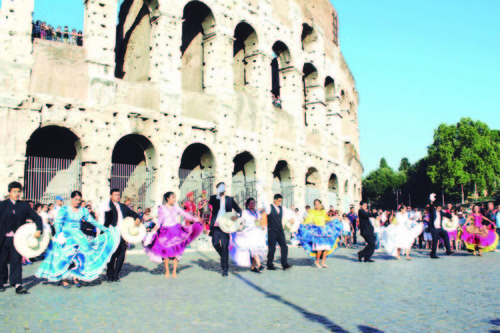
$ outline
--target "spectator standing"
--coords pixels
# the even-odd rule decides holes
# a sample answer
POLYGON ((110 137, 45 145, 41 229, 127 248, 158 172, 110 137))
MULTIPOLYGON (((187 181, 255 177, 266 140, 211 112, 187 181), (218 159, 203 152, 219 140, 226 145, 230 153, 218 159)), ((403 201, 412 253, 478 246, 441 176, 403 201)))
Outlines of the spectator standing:
POLYGON ((83 46, 83 35, 82 31, 78 31, 78 33, 76 39, 76 45, 79 46, 83 46))
POLYGON ((62 33, 60 25, 56 30, 55 32, 56 36, 55 40, 58 42, 62 42, 63 41, 62 37, 62 33))
POLYGON ((69 44, 69 31, 68 26, 65 26, 64 29, 63 33, 63 37, 64 43, 69 44))
POLYGON ((351 223, 352 229, 352 235, 353 245, 355 245, 357 244, 357 240, 356 236, 358 219, 358 215, 355 213, 354 208, 353 206, 350 207, 350 211, 347 215, 347 216, 351 223))
POLYGON ((69 41, 71 45, 76 45, 77 41, 78 33, 77 34, 76 29, 72 29, 72 32, 71 32, 69 41))
POLYGON ((40 28, 40 38, 44 40, 47 39, 47 26, 45 22, 42 22, 40 28))

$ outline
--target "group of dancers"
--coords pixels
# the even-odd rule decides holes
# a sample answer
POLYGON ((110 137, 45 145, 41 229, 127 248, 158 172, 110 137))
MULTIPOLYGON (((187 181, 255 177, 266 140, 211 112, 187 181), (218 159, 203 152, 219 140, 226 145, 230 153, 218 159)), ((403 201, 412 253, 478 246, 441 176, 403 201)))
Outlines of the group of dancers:
MULTIPOLYGON (((263 264, 267 251, 267 270, 277 270, 274 261, 277 243, 281 250, 281 268, 287 272, 293 267, 288 261, 288 248, 285 238, 285 227, 291 221, 296 227, 296 237, 307 254, 314 258, 316 267, 326 269, 326 258, 336 251, 343 228, 342 222, 326 213, 319 198, 314 201, 314 209, 309 210, 304 221, 300 221, 294 212, 282 206, 283 196, 275 193, 272 203, 268 203, 265 194, 259 196, 259 200, 247 198, 244 212, 232 197, 226 194, 226 185, 222 182, 216 185, 216 194, 202 205, 210 208, 209 234, 214 248, 220 256, 222 276, 227 278, 229 269, 229 255, 238 266, 249 267, 251 271, 260 274, 264 268, 263 264), (230 220, 240 225, 232 232, 228 232, 225 226, 228 214, 233 214, 230 220)), ((60 281, 64 288, 81 287, 81 281, 94 281, 106 269, 107 283, 120 282, 119 276, 125 260, 127 244, 126 230, 141 226, 138 214, 120 201, 120 190, 111 188, 109 199, 99 207, 97 221, 82 204, 82 192, 72 191, 70 204, 58 209, 54 222, 55 232, 45 252, 45 257, 35 275, 53 282, 60 281), (95 238, 87 238, 82 231, 81 223, 90 223, 98 230, 95 238)), ((166 270, 165 277, 170 278, 170 261, 173 263, 172 277, 176 279, 177 265, 187 246, 204 231, 203 220, 207 215, 207 211, 200 217, 179 207, 175 193, 167 191, 163 198, 163 205, 158 208, 158 217, 148 234, 138 234, 146 253, 153 262, 164 262, 166 270)), ((51 233, 50 229, 26 202, 20 201, 22 187, 20 183, 14 182, 8 185, 9 198, 0 203, 0 291, 4 291, 7 280, 7 263, 10 256, 10 284, 14 286, 17 294, 24 294, 28 292, 22 285, 21 245, 15 245, 14 236, 22 230, 28 218, 34 222, 31 238, 24 246, 39 247, 39 242, 35 242, 51 233)), ((408 223, 407 207, 402 206, 396 217, 396 222, 382 229, 382 244, 388 253, 399 258, 400 252, 405 250, 408 259, 411 246, 423 229, 423 224, 412 225, 408 223)), ((495 230, 481 225, 482 219, 475 210, 470 221, 460 232, 463 241, 474 251, 494 246, 499 242, 495 230)), ((453 218, 450 214, 438 210, 434 207, 435 195, 431 195, 429 210, 429 227, 433 240, 430 258, 437 258, 436 253, 439 238, 443 239, 447 256, 452 254, 447 232, 442 229, 442 217, 453 218)), ((359 262, 371 262, 375 247, 375 234, 370 218, 376 217, 377 213, 368 213, 367 204, 363 202, 358 212, 360 233, 366 242, 366 247, 358 253, 359 262)))

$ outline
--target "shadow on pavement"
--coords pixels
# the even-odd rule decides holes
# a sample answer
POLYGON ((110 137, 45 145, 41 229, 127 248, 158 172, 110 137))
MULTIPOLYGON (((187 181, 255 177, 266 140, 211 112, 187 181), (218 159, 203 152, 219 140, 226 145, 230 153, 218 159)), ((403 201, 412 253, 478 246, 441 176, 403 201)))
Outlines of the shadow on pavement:
POLYGON ((384 333, 384 332, 376 328, 368 326, 361 325, 357 328, 363 333, 384 333))
POLYGON ((290 307, 304 316, 307 320, 323 325, 324 328, 331 332, 347 332, 346 330, 334 323, 324 316, 320 315, 310 312, 303 308, 282 298, 281 296, 271 293, 265 290, 248 280, 236 273, 233 273, 233 275, 240 279, 246 284, 259 292, 263 294, 267 297, 275 300, 285 305, 290 307))
MULTIPOLYGON (((494 319, 489 321, 491 325, 498 326, 500 326, 500 319, 494 319)), ((500 330, 498 329, 493 329, 495 330, 491 330, 488 332, 493 333, 500 333, 500 330)))

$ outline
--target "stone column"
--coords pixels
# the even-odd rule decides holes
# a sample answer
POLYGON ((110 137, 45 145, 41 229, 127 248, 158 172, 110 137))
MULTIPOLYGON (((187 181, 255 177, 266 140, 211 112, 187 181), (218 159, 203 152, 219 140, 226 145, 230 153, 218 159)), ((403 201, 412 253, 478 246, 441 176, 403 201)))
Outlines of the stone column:
POLYGON ((287 112, 293 116, 296 124, 300 130, 304 127, 304 117, 303 110, 304 98, 302 86, 302 75, 301 71, 293 67, 289 67, 280 70, 280 90, 283 108, 284 111, 287 112))
POLYGON ((232 64, 233 58, 233 45, 234 39, 231 35, 220 30, 217 30, 208 34, 203 37, 203 59, 204 63, 203 74, 203 83, 205 92, 209 94, 216 95, 223 100, 230 98, 234 93, 234 76, 232 64))
POLYGON ((85 199, 90 200, 99 205, 104 200, 109 198, 111 170, 112 166, 111 159, 111 153, 107 150, 105 145, 101 145, 102 140, 107 138, 103 135, 98 138, 94 138, 88 146, 84 148, 82 156, 82 193, 85 199))
POLYGON ((118 8, 116 0, 85 0, 84 38, 83 43, 86 53, 86 61, 88 68, 88 74, 90 83, 89 96, 89 105, 101 105, 112 104, 114 100, 115 85, 114 83, 115 61, 116 31, 116 21, 118 8))
POLYGON ((32 24, 32 13, 34 9, 34 0, 17 0, 15 1, 3 1, 3 6, 0 12, 0 44, 2 48, 0 55, 0 82, 2 82, 2 92, 10 92, 11 97, 20 98, 24 98, 29 92, 31 69, 33 63, 32 24))
POLYGON ((152 13, 151 47, 150 54, 150 81, 158 85, 160 92, 160 111, 171 114, 178 114, 181 110, 181 98, 182 88, 179 83, 182 82, 181 63, 182 25, 182 20, 174 17, 164 12, 157 10, 152 13))

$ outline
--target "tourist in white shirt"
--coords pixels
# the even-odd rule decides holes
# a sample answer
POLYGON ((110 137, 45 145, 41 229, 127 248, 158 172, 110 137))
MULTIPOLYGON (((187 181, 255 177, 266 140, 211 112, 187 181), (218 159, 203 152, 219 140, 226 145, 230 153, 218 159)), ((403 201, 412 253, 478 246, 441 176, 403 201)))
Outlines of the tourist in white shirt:
POLYGON ((345 247, 347 248, 351 247, 350 244, 351 235, 352 229, 350 221, 347 217, 347 214, 344 213, 342 216, 342 221, 343 227, 342 234, 342 238, 344 242, 345 247))

